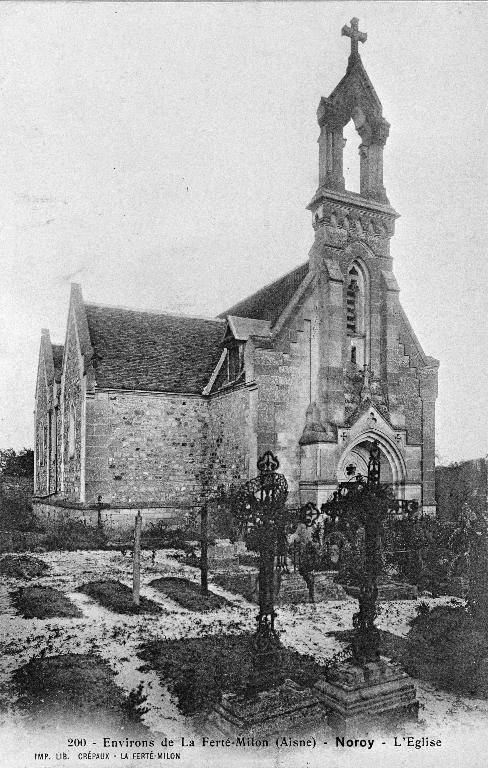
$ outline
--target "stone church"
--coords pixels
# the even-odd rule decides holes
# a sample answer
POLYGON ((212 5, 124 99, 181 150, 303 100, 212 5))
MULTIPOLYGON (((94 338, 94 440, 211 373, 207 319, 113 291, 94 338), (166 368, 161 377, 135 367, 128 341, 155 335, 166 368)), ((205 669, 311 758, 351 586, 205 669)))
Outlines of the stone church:
POLYGON ((339 482, 358 472, 365 473, 370 442, 376 438, 381 450, 381 480, 392 483, 399 499, 418 499, 425 513, 434 513, 434 430, 438 361, 425 354, 402 308, 390 248, 397 216, 383 185, 383 154, 390 127, 358 52, 358 43, 366 40, 354 18, 341 32, 350 38, 351 50, 345 75, 328 98, 321 97, 317 113, 320 130, 318 187, 309 205, 315 238, 306 261, 289 273, 223 312, 216 320, 111 307, 87 302, 78 284, 72 286, 64 347, 52 344, 48 330, 42 331, 35 401, 35 501, 39 514, 53 518, 62 514, 93 520, 101 503, 106 523, 122 528, 139 508, 147 522, 163 519, 173 521, 198 508, 219 484, 225 485, 255 476, 257 457, 268 449, 277 455, 290 487, 290 504, 326 501, 339 482), (352 119, 358 135, 360 166, 360 193, 346 190, 343 172, 344 129, 352 119))

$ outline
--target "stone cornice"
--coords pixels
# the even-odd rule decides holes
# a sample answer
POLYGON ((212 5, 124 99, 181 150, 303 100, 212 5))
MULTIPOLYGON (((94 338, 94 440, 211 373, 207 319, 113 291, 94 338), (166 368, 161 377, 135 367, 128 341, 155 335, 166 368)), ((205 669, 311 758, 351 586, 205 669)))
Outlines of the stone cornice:
POLYGON ((390 205, 386 205, 369 198, 364 197, 357 193, 349 192, 341 192, 323 187, 319 187, 307 208, 312 211, 322 202, 326 202, 334 204, 339 208, 343 208, 346 210, 356 210, 359 216, 371 214, 386 218, 399 218, 400 216, 390 205))

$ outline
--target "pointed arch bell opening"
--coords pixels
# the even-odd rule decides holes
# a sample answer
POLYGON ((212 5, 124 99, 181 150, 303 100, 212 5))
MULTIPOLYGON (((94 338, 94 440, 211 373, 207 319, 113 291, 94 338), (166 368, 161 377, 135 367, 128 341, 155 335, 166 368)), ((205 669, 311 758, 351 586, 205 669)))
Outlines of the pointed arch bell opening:
POLYGON ((347 346, 347 361, 361 369, 366 365, 369 365, 370 313, 369 308, 369 278, 367 270, 360 259, 355 258, 349 265, 345 285, 345 323, 347 346))

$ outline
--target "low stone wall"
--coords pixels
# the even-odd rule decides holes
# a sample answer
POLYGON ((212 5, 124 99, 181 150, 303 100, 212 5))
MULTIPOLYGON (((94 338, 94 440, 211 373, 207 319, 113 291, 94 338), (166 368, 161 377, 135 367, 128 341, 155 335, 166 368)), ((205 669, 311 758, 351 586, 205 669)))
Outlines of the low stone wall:
MULTIPOLYGON (((81 507, 69 507, 33 501, 33 511, 37 520, 45 526, 47 530, 72 521, 81 522, 88 526, 97 527, 99 514, 97 509, 81 507)), ((138 510, 134 508, 128 508, 112 509, 101 509, 100 518, 102 529, 110 541, 118 541, 131 540, 133 534, 136 514, 138 510)), ((187 513, 183 509, 161 508, 140 508, 142 519, 142 533, 150 534, 155 532, 160 526, 166 528, 175 528, 184 524, 187 518, 187 513)))

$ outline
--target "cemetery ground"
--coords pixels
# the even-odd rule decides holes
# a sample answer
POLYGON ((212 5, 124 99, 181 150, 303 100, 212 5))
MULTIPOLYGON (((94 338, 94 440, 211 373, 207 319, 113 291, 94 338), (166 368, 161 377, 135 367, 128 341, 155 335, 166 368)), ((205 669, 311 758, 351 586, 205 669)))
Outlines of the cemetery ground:
MULTIPOLYGON (((140 739, 152 735, 201 740, 202 711, 219 696, 223 679, 237 687, 246 679, 248 658, 247 643, 255 629, 256 605, 210 582, 211 595, 204 599, 199 593, 199 570, 177 561, 175 550, 158 550, 153 557, 149 550, 142 553, 140 612, 132 608, 132 558, 117 551, 66 551, 4 556, 0 600, 0 639, 2 654, 0 677, 2 743, 12 750, 9 761, 0 765, 13 766, 27 732, 48 733, 91 721, 89 737, 99 733, 121 739, 132 733, 140 739)), ((277 611, 281 640, 286 649, 284 664, 288 675, 303 685, 312 685, 322 670, 321 665, 345 646, 357 603, 352 597, 345 600, 281 606, 277 611)), ((416 680, 420 705, 419 722, 396 728, 396 735, 448 739, 453 750, 484 731, 488 710, 488 700, 445 692, 426 680, 416 680)), ((419 600, 381 602, 377 624, 382 632, 384 654, 393 656, 401 649, 419 600)), ((457 598, 421 599, 430 605, 459 605, 457 598)), ((224 757, 207 752, 206 759, 214 762, 224 757)))

